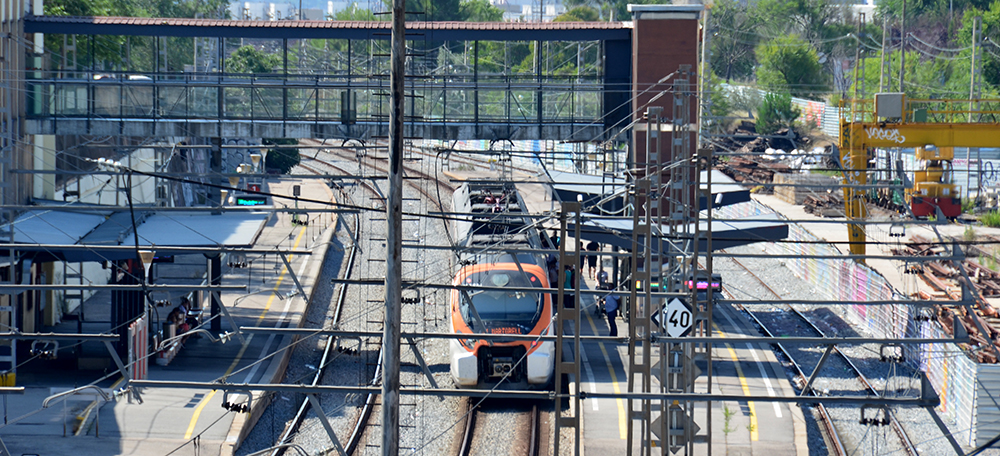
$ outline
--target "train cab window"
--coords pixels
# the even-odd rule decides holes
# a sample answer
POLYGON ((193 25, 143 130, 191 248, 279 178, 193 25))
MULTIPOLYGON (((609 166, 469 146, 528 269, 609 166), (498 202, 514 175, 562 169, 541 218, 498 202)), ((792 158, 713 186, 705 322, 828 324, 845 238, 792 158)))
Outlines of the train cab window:
MULTIPOLYGON (((523 291, 484 290, 482 291, 472 291, 467 294, 471 299, 480 317, 487 326, 508 326, 512 324, 519 326, 526 332, 532 328, 539 317, 543 304, 543 297, 541 293, 527 293, 523 291)), ((518 271, 502 270, 494 270, 475 273, 466 278, 467 283, 480 284, 491 287, 510 287, 514 288, 541 287, 540 279, 531 274, 522 274, 518 271)), ((471 325, 475 324, 465 297, 463 303, 461 310, 464 318, 471 325)))

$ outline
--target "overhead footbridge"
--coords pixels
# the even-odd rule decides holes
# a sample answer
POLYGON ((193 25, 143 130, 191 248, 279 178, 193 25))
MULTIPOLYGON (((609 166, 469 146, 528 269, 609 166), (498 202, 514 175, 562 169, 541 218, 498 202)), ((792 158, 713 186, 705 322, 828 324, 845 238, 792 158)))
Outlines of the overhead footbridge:
MULTIPOLYGON (((28 134, 89 135, 370 139, 388 136, 389 95, 389 22, 317 21, 239 21, 199 19, 27 16, 24 21, 25 33, 42 33, 64 43, 57 52, 64 57, 57 69, 28 71, 25 127, 28 134), (123 71, 108 71, 94 67, 109 37, 126 37, 124 53, 132 57, 123 71), (268 71, 247 72, 233 55, 246 43, 281 59, 268 71), (180 66, 168 58, 171 46, 189 46, 196 55, 194 65, 180 66)), ((408 49, 405 136, 412 138, 508 140, 550 140, 591 141, 611 138, 631 113, 631 26, 623 22, 553 23, 468 23, 408 21, 408 49)))

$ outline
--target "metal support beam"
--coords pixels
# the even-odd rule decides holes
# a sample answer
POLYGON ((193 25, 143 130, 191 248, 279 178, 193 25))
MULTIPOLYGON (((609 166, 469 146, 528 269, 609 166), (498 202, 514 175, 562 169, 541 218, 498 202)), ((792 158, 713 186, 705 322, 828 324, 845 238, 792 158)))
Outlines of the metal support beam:
POLYGON ((828 358, 835 348, 835 345, 831 344, 827 346, 827 347, 816 366, 814 368, 800 394, 800 396, 806 396, 810 394, 811 386, 813 383, 825 362, 828 358))
POLYGON ((128 397, 130 403, 134 394, 140 403, 142 402, 139 388, 130 388, 131 380, 131 374, 124 364, 110 341, 105 340, 104 343, 107 349, 118 368, 119 372, 123 377, 124 381, 122 388, 126 388, 130 392, 128 397))
MULTIPOLYGON (((228 320, 241 344, 245 344, 247 342, 242 333, 234 318, 232 317, 227 308, 220 300, 219 305, 219 309, 226 319, 228 320)), ((214 323, 220 319, 214 317, 212 327, 218 326, 214 323)), ((214 332, 218 332, 221 331, 221 324, 218 323, 219 329, 213 329, 214 332)))
POLYGON ((407 337, 408 344, 417 362, 433 388, 438 389, 439 387, 420 352, 416 342, 413 337, 407 337))
MULTIPOLYGON (((590 398, 647 400, 710 401, 750 401, 766 403, 774 402, 778 403, 855 405, 859 404, 920 407, 940 405, 940 398, 851 396, 812 397, 724 394, 673 393, 665 394, 659 392, 647 393, 592 393, 581 390, 580 395, 581 400, 590 398)), ((208 382, 135 380, 130 383, 132 387, 184 389, 207 389, 225 391, 249 391, 282 392, 303 394, 332 393, 379 393, 382 389, 377 386, 348 386, 285 384, 251 383, 232 384, 208 382)), ((488 397, 499 399, 512 398, 521 398, 551 400, 551 394, 546 391, 524 390, 505 390, 401 388, 399 394, 417 396, 488 397)))
POLYGON ((345 451, 335 433, 321 405, 320 401, 316 398, 315 394, 305 394, 314 409, 326 432, 338 454, 343 456, 347 456, 345 451))
POLYGON ((573 428, 573 455, 580 455, 582 428, 580 401, 581 372, 580 355, 581 308, 580 292, 583 279, 580 258, 581 243, 580 232, 581 204, 577 202, 565 202, 561 204, 560 223, 560 236, 557 285, 558 289, 555 326, 556 337, 554 378, 556 395, 556 418, 554 424, 554 453, 560 454, 561 427, 573 428), (574 217, 576 227, 573 232, 574 248, 568 251, 567 244, 570 238, 567 228, 570 214, 574 217), (566 290, 566 274, 571 271, 576 276, 572 289, 566 290), (570 395, 562 394, 564 377, 570 380, 570 395), (563 398, 568 398, 570 411, 565 417, 562 409, 563 398), (571 337, 567 339, 567 331, 571 337))
MULTIPOLYGON (((221 293, 214 290, 210 292, 210 314, 212 318, 210 325, 211 332, 221 332, 221 321, 218 316, 222 311, 223 305, 221 301, 221 293)), ((221 286, 222 278, 222 273, 221 254, 217 254, 208 258, 209 283, 214 286, 221 286)))
MULTIPOLYGON (((54 284, 17 284, 13 285, 7 284, 0 284, 0 294, 18 294, 27 291, 35 290, 42 291, 75 290, 80 290, 99 291, 104 290, 115 291, 122 290, 143 291, 143 285, 118 285, 114 284, 102 285, 94 285, 54 284)), ((151 292, 172 290, 177 291, 207 290, 210 291, 246 291, 247 285, 147 285, 146 289, 151 292)))
MULTIPOLYGON (((967 343, 971 340, 967 336, 963 338, 874 338, 852 337, 783 337, 779 338, 761 337, 744 337, 739 341, 751 344, 774 344, 772 343, 824 346, 832 344, 841 345, 883 344, 942 344, 967 343)), ((508 334, 491 334, 479 333, 463 334, 428 332, 401 332, 401 338, 424 339, 448 339, 511 340, 556 341, 558 336, 552 335, 543 336, 508 334)), ((383 332, 300 328, 240 327, 241 332, 251 333, 305 336, 325 335, 339 337, 381 337, 383 332)), ((668 343, 691 343, 695 344, 732 342, 732 339, 720 336, 714 337, 691 336, 678 338, 658 337, 653 341, 668 343)), ((624 342, 625 337, 593 336, 580 335, 580 339, 585 341, 624 342)), ((0 341, 4 336, 0 335, 0 341)))
MULTIPOLYGON (((311 250, 297 249, 255 248, 229 247, 183 247, 155 246, 155 250, 158 255, 179 254, 213 253, 226 252, 249 254, 272 254, 277 252, 295 255, 312 255, 311 250)), ((133 246, 111 245, 83 245, 79 244, 69 245, 57 245, 23 244, 16 243, 14 244, 3 244, 4 249, 12 249, 18 252, 50 252, 54 250, 79 252, 80 251, 104 251, 131 252, 135 250, 133 246)), ((156 208, 151 211, 159 212, 163 209, 171 208, 156 208)), ((143 210, 137 207, 137 213, 143 210)), ((40 208, 37 206, 32 207, 36 210, 40 208)), ((150 288, 157 285, 149 285, 150 288)))
POLYGON ((25 333, 9 332, 7 333, 0 333, 0 340, 41 340, 64 341, 118 341, 120 336, 116 334, 79 334, 57 333, 25 333))
POLYGON ((285 253, 278 253, 285 266, 287 272, 292 279, 298 291, 306 302, 308 305, 309 297, 298 279, 296 274, 293 269, 285 253))

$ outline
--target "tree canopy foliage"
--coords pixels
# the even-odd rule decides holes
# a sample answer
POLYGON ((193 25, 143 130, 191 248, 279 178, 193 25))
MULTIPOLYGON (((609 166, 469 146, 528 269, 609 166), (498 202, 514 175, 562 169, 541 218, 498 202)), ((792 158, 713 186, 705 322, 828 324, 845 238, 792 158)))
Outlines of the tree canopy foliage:
POLYGON ((587 22, 598 21, 600 18, 600 12, 591 6, 576 6, 554 19, 554 22, 587 22))
POLYGON ((759 64, 756 71, 757 81, 760 86, 771 91, 787 91, 792 95, 800 97, 819 98, 827 91, 826 77, 824 73, 816 50, 807 42, 796 35, 792 34, 773 39, 759 45, 756 51, 759 64))
MULTIPOLYGON (((714 0, 709 7, 708 33, 709 65, 714 75, 731 84, 755 85, 771 92, 816 99, 869 98, 879 91, 904 91, 912 98, 935 98, 964 99, 973 96, 992 98, 1000 95, 1000 0, 906 0, 905 19, 902 0, 878 1, 874 14, 869 14, 865 24, 858 25, 858 16, 851 6, 834 0, 714 0), (974 41, 973 26, 978 17, 980 25, 974 41), (900 65, 905 64, 901 86, 900 65)), ((732 102, 733 109, 744 109, 746 103, 732 102)), ((771 99, 770 106, 781 100, 771 99)))
POLYGON ((226 62, 226 73, 250 73, 254 74, 271 73, 275 67, 281 65, 281 56, 265 52, 257 49, 250 45, 246 45, 239 48, 229 56, 226 62))

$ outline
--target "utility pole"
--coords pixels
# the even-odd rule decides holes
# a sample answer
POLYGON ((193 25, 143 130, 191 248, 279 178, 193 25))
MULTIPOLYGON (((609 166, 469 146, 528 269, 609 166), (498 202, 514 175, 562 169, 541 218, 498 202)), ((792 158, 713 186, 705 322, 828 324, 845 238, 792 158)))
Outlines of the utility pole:
POLYGON ((880 92, 888 92, 887 82, 888 83, 887 77, 890 70, 889 66, 891 51, 888 56, 886 53, 887 49, 888 25, 888 18, 883 18, 883 31, 881 55, 880 88, 880 92))
MULTIPOLYGON (((981 59, 977 52, 977 44, 980 38, 980 25, 981 17, 975 17, 972 30, 972 57, 970 75, 970 86, 968 122, 973 122, 973 113, 978 110, 976 101, 979 96, 979 63, 981 59)), ((967 148, 967 179, 965 190, 967 198, 971 196, 971 162, 972 148, 967 148)), ((977 165, 977 197, 977 202, 981 185, 981 164, 979 159, 980 151, 976 147, 977 165)))
POLYGON ((900 47, 901 53, 899 77, 899 92, 905 93, 904 83, 905 69, 905 53, 906 33, 905 29, 906 11, 906 0, 903 0, 901 23, 901 42, 900 47))
POLYGON ((388 184, 387 219, 386 275, 385 282, 385 321, 383 339, 382 418, 382 454, 386 456, 396 456, 399 452, 400 343, 401 319, 402 255, 402 179, 405 49, 405 0, 393 0, 390 64, 390 115, 389 132, 390 164, 388 184))
POLYGON ((974 18, 972 33, 972 58, 970 74, 970 93, 969 97, 970 101, 970 111, 968 121, 972 123, 972 116, 973 100, 978 99, 978 87, 979 83, 978 74, 978 60, 981 60, 977 54, 977 42, 979 39, 980 16, 974 18))

